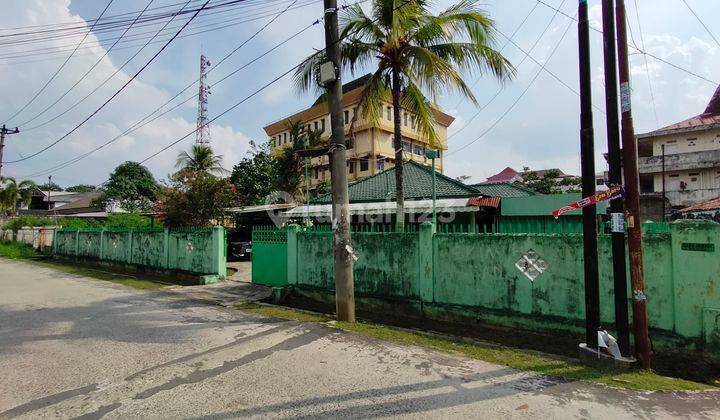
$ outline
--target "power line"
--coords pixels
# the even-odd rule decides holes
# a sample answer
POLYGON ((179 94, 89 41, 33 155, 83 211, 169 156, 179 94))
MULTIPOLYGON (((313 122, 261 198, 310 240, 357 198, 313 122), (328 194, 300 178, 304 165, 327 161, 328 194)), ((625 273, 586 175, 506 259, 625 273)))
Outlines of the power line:
POLYGON ((204 8, 212 0, 206 0, 202 7, 195 12, 188 20, 182 28, 157 52, 152 56, 150 60, 139 69, 128 81, 97 109, 91 113, 88 117, 78 124, 70 131, 58 139, 47 146, 32 154, 23 158, 12 161, 8 161, 7 163, 15 163, 27 160, 40 154, 49 149, 63 140, 73 133, 98 113, 117 96, 141 73, 165 50, 180 33, 204 8))
MULTIPOLYGON (((132 25, 131 23, 119 38, 105 52, 78 80, 57 99, 32 118, 20 124, 20 126, 24 126, 29 123, 35 120, 54 106, 59 102, 91 73, 99 63, 103 60, 122 38, 131 29, 132 25)), ((144 12, 155 0, 150 0, 142 11, 137 16, 134 22, 141 17, 144 12)))
MULTIPOLYGON (((670 66, 678 70, 682 71, 691 75, 714 85, 719 85, 719 83, 706 77, 687 69, 661 58, 653 54, 648 52, 641 49, 636 46, 630 46, 635 50, 665 64, 670 66)), ((549 8, 554 10, 558 10, 558 9, 542 0, 534 0, 537 2, 549 8)), ((577 22, 577 18, 570 15, 564 12, 559 11, 559 13, 572 20, 577 22)), ((590 25, 590 29, 602 35, 602 30, 594 27, 590 25)))
MULTIPOLYGON (((191 83, 186 87, 146 116, 119 135, 92 150, 53 167, 30 175, 24 176, 30 178, 61 169, 71 165, 96 152, 130 133, 135 131, 149 124, 194 99, 199 95, 193 94, 181 102, 149 120, 148 119, 198 82, 199 79, 191 83)), ((216 86, 253 64, 285 44, 319 23, 319 19, 286 38, 253 59, 211 84, 216 86)), ((226 60, 266 28, 281 15, 289 9, 286 9, 258 30, 229 53, 207 72, 208 74, 219 67, 226 60)))
POLYGON ((685 5, 688 9, 691 12, 701 25, 715 42, 718 46, 720 46, 720 42, 716 36, 712 33, 708 27, 702 20, 699 16, 692 8, 686 0, 682 0, 685 5))
MULTIPOLYGON (((29 128, 26 128, 25 131, 31 131, 44 126, 54 121, 63 116, 78 106, 104 86, 121 71, 136 57, 147 47, 154 38, 154 37, 148 41, 139 49, 108 77, 91 91, 64 111, 44 122, 29 128)), ((160 33, 173 19, 170 19, 156 32, 155 36, 159 35, 160 33)), ((184 25, 171 39, 168 43, 175 39, 177 36, 185 27, 184 25)), ((176 12, 176 16, 183 10, 181 9, 176 12)), ((186 4, 187 4, 192 0, 188 0, 186 4)))
MULTIPOLYGON (((53 74, 43 86, 35 94, 28 102, 11 116, 7 120, 11 120, 26 109, 47 87, 62 70, 72 57, 75 52, 85 40, 92 31, 94 27, 93 24, 87 31, 81 40, 72 52, 66 59, 62 64, 53 74)), ((115 0, 110 0, 105 7, 102 12, 100 16, 102 16, 107 10, 114 1, 115 0)))
MULTIPOLYGON (((254 5, 244 2, 249 0, 244 0, 242 4, 233 2, 230 8, 205 13, 193 23, 192 27, 209 27, 213 25, 231 21, 226 19, 227 16, 233 16, 237 18, 238 14, 229 14, 242 8, 240 16, 246 18, 248 11, 262 11, 269 8, 275 8, 275 3, 282 3, 288 0, 273 0, 260 5, 254 5), (219 20, 208 19, 212 15, 224 15, 219 20), (206 25, 199 25, 199 23, 206 23, 206 25)), ((20 58, 38 55, 42 52, 60 53, 68 50, 62 48, 75 46, 73 43, 38 48, 28 49, 27 45, 38 43, 47 44, 47 41, 76 38, 76 34, 56 36, 27 40, 17 44, 6 45, 0 42, 0 48, 11 49, 17 47, 23 47, 21 53, 16 51, 4 53, 0 58, 5 59, 20 58)), ((154 19, 150 21, 145 17, 139 19, 137 18, 117 27, 105 29, 94 29, 93 34, 115 33, 131 26, 138 28, 148 27, 157 25, 158 21, 187 14, 188 10, 181 10, 180 12, 176 11, 174 15, 164 16, 160 19, 154 19)), ((81 49, 92 49, 118 39, 116 35, 85 44, 81 49)), ((154 29, 142 32, 138 32, 124 38, 129 41, 148 39, 145 35, 154 33, 154 29)), ((176 29, 180 26, 167 27, 168 31, 176 29)))
MULTIPOLYGON (((656 105, 653 85, 651 80, 647 55, 643 53, 646 75, 647 78, 653 111, 656 124, 656 128, 660 126, 656 105)), ((635 8, 637 22, 638 26, 642 49, 645 50, 645 46, 644 37, 639 14, 639 10, 637 0, 633 0, 635 8)), ((629 22, 626 26, 630 27, 629 22)))
MULTIPOLYGON (((450 153, 446 153, 445 157, 463 150, 484 137, 489 132, 497 126, 514 108, 519 102, 522 97, 527 93, 539 76, 544 71, 541 67, 520 95, 515 100, 504 112, 501 116, 497 119, 475 139, 471 141, 450 153)), ((562 43, 568 31, 572 25, 572 22, 569 22, 561 38, 550 53, 545 61, 548 62, 558 49, 562 43)))

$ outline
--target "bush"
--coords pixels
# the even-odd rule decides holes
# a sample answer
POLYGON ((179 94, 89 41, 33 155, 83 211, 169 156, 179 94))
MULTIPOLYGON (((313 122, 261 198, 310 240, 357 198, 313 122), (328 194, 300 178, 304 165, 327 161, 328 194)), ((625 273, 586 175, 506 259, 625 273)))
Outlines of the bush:
POLYGON ((0 257, 3 257, 13 259, 23 259, 30 258, 36 255, 32 245, 16 242, 0 242, 0 257))
POLYGON ((26 216, 21 216, 10 219, 7 223, 2 226, 3 229, 8 229, 16 231, 23 227, 27 226, 31 227, 40 226, 50 226, 54 224, 53 220, 46 217, 34 216, 28 215, 26 216))

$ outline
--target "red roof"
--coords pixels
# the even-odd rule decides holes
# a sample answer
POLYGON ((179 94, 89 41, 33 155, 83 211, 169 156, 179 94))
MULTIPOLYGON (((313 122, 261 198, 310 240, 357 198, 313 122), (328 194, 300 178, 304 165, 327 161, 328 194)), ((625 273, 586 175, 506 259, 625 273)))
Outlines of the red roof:
POLYGON ((479 197, 472 197, 468 200, 467 205, 470 206, 485 207, 489 207, 498 208, 500 204, 500 197, 487 197, 481 196, 479 197))
POLYGON ((499 173, 487 178, 486 182, 512 182, 520 173, 509 167, 507 167, 499 173))
POLYGON ((673 132, 692 131, 710 128, 716 126, 720 127, 720 87, 719 85, 714 94, 710 100, 705 110, 702 114, 692 117, 682 121, 659 129, 652 132, 637 136, 642 138, 673 133, 673 132))

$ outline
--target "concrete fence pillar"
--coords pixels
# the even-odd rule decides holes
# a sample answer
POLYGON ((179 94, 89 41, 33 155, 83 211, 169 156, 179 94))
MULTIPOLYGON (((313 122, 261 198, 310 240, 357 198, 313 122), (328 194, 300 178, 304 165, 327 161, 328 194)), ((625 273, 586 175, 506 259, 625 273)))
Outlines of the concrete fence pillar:
POLYGON ((433 241, 433 236, 435 233, 435 225, 430 222, 425 222, 420 225, 419 236, 419 251, 418 249, 419 263, 418 271, 419 277, 419 293, 420 299, 424 302, 433 302, 434 298, 434 274, 433 241))
POLYGON ((218 276, 225 277, 227 271, 226 256, 225 231, 224 227, 220 226, 214 226, 212 230, 213 254, 213 268, 217 273, 218 276))
POLYGON ((164 228, 163 243, 164 260, 163 264, 163 268, 168 269, 170 268, 170 239, 169 228, 164 228))
POLYGON ((297 284, 298 274, 298 255, 297 236, 300 230, 300 225, 292 224, 287 227, 287 283, 291 285, 293 284, 297 284))
POLYGON ((78 228, 75 233, 75 249, 74 253, 75 257, 78 257, 79 255, 79 237, 80 229, 78 228))

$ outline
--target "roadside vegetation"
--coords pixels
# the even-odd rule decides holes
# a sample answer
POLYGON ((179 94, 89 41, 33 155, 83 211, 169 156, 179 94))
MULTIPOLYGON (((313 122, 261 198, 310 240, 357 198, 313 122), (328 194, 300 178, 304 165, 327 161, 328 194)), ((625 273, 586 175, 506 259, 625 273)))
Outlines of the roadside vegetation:
POLYGON ((107 219, 103 220, 98 220, 86 218, 77 218, 73 217, 61 218, 56 219, 47 217, 27 215, 10 218, 1 228, 16 231, 23 227, 60 226, 64 228, 121 228, 158 226, 162 226, 161 222, 157 220, 153 220, 147 216, 143 216, 137 213, 118 213, 108 215, 107 219))
POLYGON ((334 321, 327 316, 280 306, 244 303, 235 306, 241 311, 275 318, 320 323, 349 332, 403 345, 419 347, 449 353, 517 369, 537 372, 545 375, 575 380, 580 380, 629 389, 645 391, 694 391, 718 389, 712 385, 659 375, 651 371, 639 370, 626 370, 586 366, 575 359, 533 351, 507 347, 497 344, 402 329, 374 323, 360 322, 354 324, 334 321))

